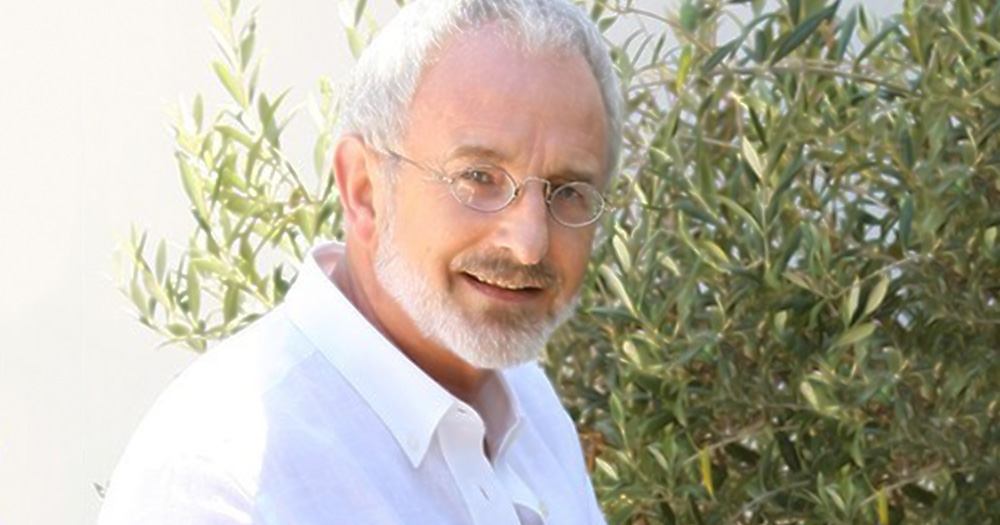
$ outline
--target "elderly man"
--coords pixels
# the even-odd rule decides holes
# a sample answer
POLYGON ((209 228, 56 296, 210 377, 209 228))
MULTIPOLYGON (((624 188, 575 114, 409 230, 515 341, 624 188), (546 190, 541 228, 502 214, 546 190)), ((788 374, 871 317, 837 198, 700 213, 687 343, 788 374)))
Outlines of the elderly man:
POLYGON ((603 523, 572 424, 535 360, 549 335, 570 314, 587 265, 597 220, 605 207, 603 191, 617 161, 622 113, 621 95, 600 35, 583 13, 563 0, 416 0, 401 11, 360 59, 345 98, 344 130, 334 154, 336 181, 348 223, 346 245, 331 243, 312 249, 283 305, 191 366, 160 398, 136 434, 113 477, 101 517, 101 524, 403 524, 582 524, 603 523))

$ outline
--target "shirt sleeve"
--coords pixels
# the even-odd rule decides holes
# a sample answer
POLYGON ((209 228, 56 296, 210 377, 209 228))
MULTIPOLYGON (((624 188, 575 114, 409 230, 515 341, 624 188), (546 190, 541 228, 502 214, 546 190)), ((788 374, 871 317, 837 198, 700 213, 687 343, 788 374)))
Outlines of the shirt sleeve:
POLYGON ((98 519, 98 525, 173 525, 177 524, 198 525, 241 525, 254 523, 252 516, 252 498, 229 473, 206 458, 186 457, 159 464, 133 465, 121 465, 112 480, 98 519))

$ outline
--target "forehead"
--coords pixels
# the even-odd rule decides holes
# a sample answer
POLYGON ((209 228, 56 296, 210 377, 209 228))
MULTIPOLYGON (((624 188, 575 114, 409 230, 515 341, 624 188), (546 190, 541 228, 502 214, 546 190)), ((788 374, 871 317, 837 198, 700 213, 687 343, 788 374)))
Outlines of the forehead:
POLYGON ((503 160, 512 169, 529 169, 550 172, 567 170, 591 172, 601 178, 607 167, 606 117, 599 87, 585 59, 574 51, 553 51, 531 52, 510 43, 511 39, 493 26, 462 34, 447 42, 423 74, 409 108, 408 127, 404 142, 407 151, 440 161, 455 153, 492 152, 493 160, 503 160))

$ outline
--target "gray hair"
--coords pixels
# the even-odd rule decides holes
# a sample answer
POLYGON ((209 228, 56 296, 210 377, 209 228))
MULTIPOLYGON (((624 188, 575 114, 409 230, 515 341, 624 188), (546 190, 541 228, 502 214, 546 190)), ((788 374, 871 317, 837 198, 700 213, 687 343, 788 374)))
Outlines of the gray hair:
POLYGON ((599 31, 583 11, 564 0, 414 0, 405 6, 391 22, 385 26, 359 59, 345 92, 342 107, 341 132, 362 134, 366 142, 377 148, 399 148, 408 126, 407 113, 422 73, 450 38, 462 33, 471 32, 498 22, 513 41, 529 52, 556 51, 578 52, 587 62, 600 88, 608 124, 607 139, 608 180, 616 173, 620 156, 624 107, 620 84, 599 31))

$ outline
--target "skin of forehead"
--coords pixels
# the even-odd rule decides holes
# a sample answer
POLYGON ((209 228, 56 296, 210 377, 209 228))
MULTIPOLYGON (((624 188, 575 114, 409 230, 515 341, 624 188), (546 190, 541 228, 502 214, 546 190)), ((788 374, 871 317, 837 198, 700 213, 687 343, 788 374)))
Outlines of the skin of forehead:
MULTIPOLYGON (((554 71, 587 77, 589 86, 574 85, 574 89, 564 90, 562 103, 569 104, 579 124, 567 131, 579 143, 582 135, 600 135, 595 143, 606 144, 607 121, 597 81, 584 57, 577 52, 560 49, 532 53, 510 43, 510 37, 496 27, 488 26, 477 30, 455 36, 436 54, 435 59, 424 71, 410 106, 410 122, 415 123, 428 118, 457 118, 462 129, 449 128, 456 136, 451 147, 424 161, 441 166, 457 158, 476 158, 499 164, 514 176, 556 176, 568 180, 586 180, 599 186, 603 179, 605 156, 587 151, 577 151, 558 159, 559 166, 547 173, 516 173, 510 165, 523 150, 520 145, 497 136, 496 130, 506 125, 520 125, 514 134, 522 132, 525 119, 517 120, 515 115, 508 121, 485 123, 479 134, 469 123, 469 109, 481 103, 487 107, 498 98, 515 98, 524 94, 508 94, 512 91, 550 90, 550 86, 538 86, 525 79, 510 82, 508 77, 498 77, 498 71, 523 71, 530 67, 527 62, 548 62, 554 71), (467 98, 454 89, 455 74, 479 75, 484 78, 497 80, 501 89, 494 91, 472 90, 467 98), (442 105, 420 104, 429 91, 439 97, 442 90, 456 97, 442 105), (489 139, 483 140, 482 131, 487 128, 489 139), (601 123, 593 126, 595 119, 601 123)), ((421 132, 411 125, 404 144, 421 132)), ((556 130, 566 135, 567 129, 564 125, 556 130)), ((545 115, 537 115, 539 121, 545 121, 545 115)))

